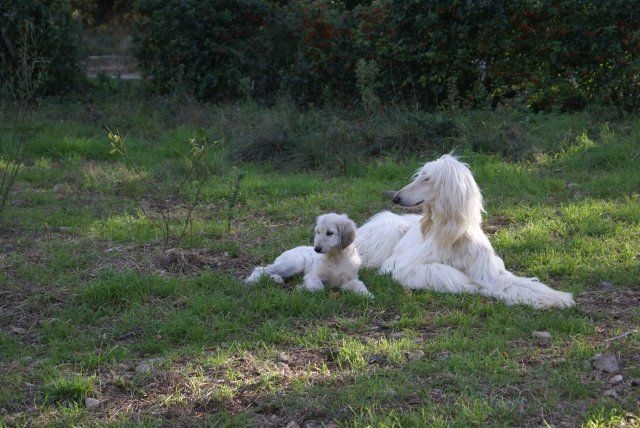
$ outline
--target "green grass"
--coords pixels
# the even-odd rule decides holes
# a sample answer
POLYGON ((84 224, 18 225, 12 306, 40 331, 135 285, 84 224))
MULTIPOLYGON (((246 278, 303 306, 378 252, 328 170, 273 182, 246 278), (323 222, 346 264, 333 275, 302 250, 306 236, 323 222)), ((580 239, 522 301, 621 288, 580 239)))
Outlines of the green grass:
MULTIPOLYGON (((630 117, 606 123, 595 114, 539 115, 511 111, 438 113, 456 127, 453 134, 446 130, 446 146, 426 142, 401 155, 390 151, 341 168, 308 169, 299 163, 231 163, 227 155, 262 132, 256 124, 284 121, 282 112, 311 145, 335 132, 353 133, 336 139, 347 144, 359 135, 395 136, 416 116, 428 123, 429 113, 393 111, 362 119, 357 112, 324 111, 299 113, 289 107, 264 108, 253 104, 210 106, 173 98, 152 98, 141 87, 105 82, 81 99, 46 99, 32 113, 25 161, 0 226, 0 406, 0 425, 219 425, 226 426, 285 425, 292 420, 360 426, 581 425, 593 427, 638 423, 640 390, 633 380, 640 379, 640 333, 610 343, 605 340, 638 327, 640 295, 640 176, 638 172, 640 121, 630 117), (265 280, 249 291, 239 279, 256 264, 269 262, 283 250, 309 242, 314 217, 328 211, 346 212, 360 224, 381 209, 394 209, 381 191, 402 187, 420 164, 453 147, 471 167, 486 200, 485 230, 509 269, 576 294, 577 308, 560 311, 540 311, 524 306, 512 307, 480 296, 406 292, 389 277, 365 269, 360 276, 376 297, 374 301, 335 291, 313 294, 294 289, 300 277, 281 285, 265 280), (159 262, 163 235, 146 189, 148 182, 167 202, 173 245, 192 252, 202 264, 178 274, 159 262), (192 137, 212 143, 201 193, 186 239, 176 243, 188 205, 196 196, 198 182, 175 189, 189 167, 182 155, 192 137), (624 383, 611 387, 607 376, 592 371, 587 360, 607 348, 621 356, 624 383), (139 168, 139 174, 110 153, 102 125, 120 129, 139 168), (165 357, 150 373, 135 371, 141 360, 165 357), (229 207, 238 171, 245 173, 235 205, 229 207), (84 409, 87 396, 102 401, 97 411, 84 409), (532 331, 550 331, 549 343, 532 338, 532 331), (618 399, 602 394, 613 387, 618 399)), ((0 138, 5 138, 10 126, 0 123, 0 138)))

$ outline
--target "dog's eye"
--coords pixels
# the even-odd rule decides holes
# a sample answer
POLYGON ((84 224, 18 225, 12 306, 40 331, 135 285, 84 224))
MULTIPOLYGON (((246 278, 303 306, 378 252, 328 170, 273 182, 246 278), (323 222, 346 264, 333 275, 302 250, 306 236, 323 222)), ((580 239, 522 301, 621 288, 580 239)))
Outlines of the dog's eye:
POLYGON ((333 235, 333 232, 332 231, 328 231, 327 230, 326 235, 329 236, 333 235))
POLYGON ((423 179, 422 182, 426 182, 430 180, 429 179, 431 178, 427 177, 423 179))

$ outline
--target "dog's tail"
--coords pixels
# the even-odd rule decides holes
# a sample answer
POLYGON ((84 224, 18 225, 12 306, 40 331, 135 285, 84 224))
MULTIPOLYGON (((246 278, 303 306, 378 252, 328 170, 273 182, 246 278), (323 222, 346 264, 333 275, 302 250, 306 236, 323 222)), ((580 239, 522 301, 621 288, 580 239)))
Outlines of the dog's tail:
POLYGON ((571 293, 555 290, 542 283, 536 278, 526 278, 517 276, 505 270, 500 273, 497 279, 497 286, 483 288, 482 294, 489 295, 503 300, 508 304, 527 304, 537 308, 545 309, 548 308, 567 308, 573 306, 575 303, 571 293))
POLYGON ((280 275, 272 273, 268 270, 270 266, 264 267, 266 266, 257 266, 253 271, 244 281, 247 284, 253 284, 259 281, 262 276, 267 275, 271 278, 278 283, 284 282, 283 278, 280 275))
POLYGON ((358 229, 355 244, 362 259, 365 267, 374 268, 380 268, 384 261, 390 257, 396 244, 406 232, 412 224, 417 223, 422 216, 416 215, 409 215, 399 216, 388 211, 384 211, 375 215, 358 229))

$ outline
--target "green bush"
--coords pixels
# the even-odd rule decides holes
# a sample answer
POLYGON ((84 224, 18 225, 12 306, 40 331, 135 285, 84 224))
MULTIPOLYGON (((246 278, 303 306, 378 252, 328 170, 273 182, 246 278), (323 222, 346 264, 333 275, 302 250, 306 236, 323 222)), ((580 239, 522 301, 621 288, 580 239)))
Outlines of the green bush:
POLYGON ((168 92, 184 87, 201 99, 225 99, 237 97, 246 91, 247 81, 250 88, 257 96, 264 95, 264 89, 272 86, 270 82, 276 77, 272 59, 273 47, 269 45, 270 32, 274 18, 274 5, 260 0, 141 0, 138 6, 140 17, 134 39, 136 56, 143 72, 150 77, 160 92, 168 92))
POLYGON ((319 105, 326 103, 335 104, 346 102, 350 103, 358 99, 356 88, 356 66, 357 54, 353 30, 354 23, 352 13, 344 9, 343 3, 329 0, 295 0, 279 10, 277 16, 278 25, 289 29, 290 36, 286 58, 293 60, 288 67, 280 67, 285 70, 282 77, 281 90, 298 102, 319 105))
POLYGON ((462 105, 475 106, 486 104, 488 94, 495 103, 506 96, 520 95, 520 99, 535 110, 573 110, 582 108, 588 103, 611 103, 627 109, 637 106, 640 89, 640 35, 637 30, 640 26, 640 3, 633 0, 617 0, 613 2, 587 2, 580 0, 518 0, 507 2, 463 2, 455 0, 420 1, 407 0, 403 1, 380 0, 367 7, 357 9, 357 41, 370 58, 378 62, 387 96, 415 101, 425 106, 435 106, 454 97, 462 105))
POLYGON ((69 2, 64 0, 5 0, 0 3, 0 81, 11 86, 28 85, 30 82, 17 82, 17 79, 37 78, 37 93, 32 93, 30 89, 26 89, 31 95, 61 93, 74 88, 83 78, 84 74, 81 66, 82 54, 81 28, 73 18, 69 2))
POLYGON ((241 130, 232 140, 233 147, 229 156, 230 160, 237 162, 269 161, 279 168, 288 169, 314 169, 332 173, 345 173, 352 166, 368 158, 386 156, 400 159, 412 156, 447 152, 454 148, 453 143, 458 131, 455 123, 435 113, 397 111, 372 115, 365 117, 344 117, 331 112, 315 109, 302 112, 292 104, 279 104, 239 126, 241 130))
POLYGON ((144 0, 140 10, 145 16, 139 28, 138 57, 143 67, 161 89, 170 90, 185 82, 200 98, 217 99, 246 95, 269 100, 277 94, 286 94, 297 102, 305 104, 365 103, 369 109, 392 102, 407 103, 433 109, 442 106, 482 107, 506 102, 519 103, 535 110, 578 110, 591 103, 608 104, 631 110, 637 107, 640 93, 640 2, 633 0, 614 0, 610 2, 589 2, 582 0, 515 0, 511 2, 443 0, 375 0, 371 2, 345 2, 327 0, 271 2, 267 0, 210 0, 204 1, 144 0))

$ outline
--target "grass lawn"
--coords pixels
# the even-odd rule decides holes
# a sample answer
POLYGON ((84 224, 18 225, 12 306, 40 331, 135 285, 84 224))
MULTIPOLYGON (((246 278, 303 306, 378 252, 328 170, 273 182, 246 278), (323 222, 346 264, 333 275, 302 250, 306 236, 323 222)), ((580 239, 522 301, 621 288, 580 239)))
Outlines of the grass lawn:
MULTIPOLYGON (((439 146, 417 139, 408 154, 398 157, 375 154, 360 162, 348 161, 336 169, 288 167, 286 162, 231 162, 227 154, 264 132, 280 132, 281 112, 247 103, 222 106, 199 105, 177 97, 165 99, 147 96, 133 87, 104 83, 84 98, 42 100, 18 130, 27 141, 25 159, 0 226, 0 425, 195 425, 285 426, 292 420, 303 426, 446 426, 495 425, 528 426, 611 426, 639 423, 640 390, 640 119, 630 118, 605 119, 606 114, 540 115, 505 111, 439 113, 456 125, 439 146), (315 216, 330 211, 345 212, 359 224, 382 209, 397 210, 381 192, 405 185, 418 166, 453 147, 470 166, 487 202, 484 229, 509 269, 521 275, 536 276, 553 287, 575 293, 578 306, 569 310, 542 311, 477 296, 405 291, 389 277, 365 270, 360 274, 376 300, 334 291, 312 294, 295 289, 300 277, 281 285, 267 280, 248 290, 239 279, 255 265, 268 262, 287 248, 309 243, 315 216), (184 157, 191 139, 210 145, 203 177, 177 186, 190 166, 184 157), (620 358, 622 382, 612 386, 609 375, 592 369, 589 358, 606 351, 620 358), (103 126, 121 130, 133 162, 125 163, 111 151, 103 126), (171 227, 170 244, 179 258, 162 257, 163 235, 153 203, 160 200, 171 227), (197 194, 200 200, 180 241, 182 224, 197 194), (100 400, 96 408, 86 408, 85 398, 100 400), (550 332, 551 339, 535 338, 534 331, 550 332)), ((374 137, 414 122, 406 111, 353 120, 355 113, 287 111, 284 129, 331 143, 331 136, 365 127, 374 137)), ((0 122, 2 142, 11 137, 11 123, 0 122)), ((322 165, 336 164, 330 157, 322 165)))

